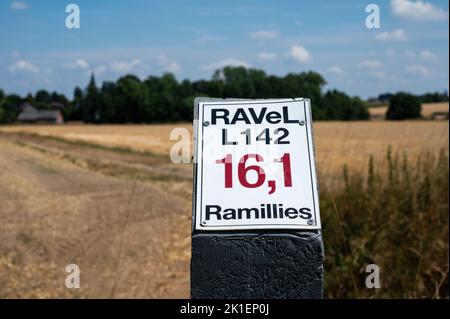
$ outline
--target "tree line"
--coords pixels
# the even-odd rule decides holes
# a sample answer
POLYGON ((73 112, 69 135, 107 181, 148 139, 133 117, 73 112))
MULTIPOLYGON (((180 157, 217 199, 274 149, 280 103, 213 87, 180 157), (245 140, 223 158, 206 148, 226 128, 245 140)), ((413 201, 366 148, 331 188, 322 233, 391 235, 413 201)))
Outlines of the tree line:
MULTIPOLYGON (((445 92, 429 92, 421 95, 417 95, 415 96, 421 104, 422 103, 431 103, 448 102, 449 100, 449 96, 447 91, 443 91, 445 92)), ((394 96, 398 95, 398 93, 385 93, 378 95, 377 100, 378 101, 384 103, 389 103, 394 96)))
POLYGON ((255 99, 297 97, 308 97, 312 99, 313 116, 315 120, 364 120, 369 119, 369 112, 363 101, 357 97, 351 97, 344 93, 336 90, 322 92, 326 81, 320 74, 313 72, 291 73, 284 76, 267 75, 263 70, 249 69, 242 67, 226 67, 215 72, 210 80, 191 81, 189 80, 177 81, 173 74, 167 73, 159 77, 151 75, 143 81, 133 75, 125 75, 114 82, 105 81, 98 87, 93 74, 85 90, 76 86, 72 101, 57 92, 49 93, 42 90, 37 92, 34 96, 30 94, 23 99, 14 94, 5 96, 1 91, 0 100, 0 122, 7 123, 13 122, 20 110, 16 107, 25 101, 39 109, 51 109, 56 102, 64 105, 63 114, 65 121, 82 121, 88 123, 160 123, 192 120, 194 98, 198 96, 226 98, 230 97, 255 99))
POLYGON ((103 82, 102 87, 97 87, 93 75, 85 91, 75 88, 73 106, 70 116, 70 120, 80 120, 91 123, 154 123, 192 120, 193 112, 193 104, 195 97, 200 96, 225 98, 229 97, 255 99, 295 97, 308 97, 312 99, 313 115, 316 120, 360 120, 369 118, 369 113, 362 100, 355 97, 349 97, 345 93, 334 90, 322 93, 323 87, 326 83, 323 77, 315 72, 294 73, 281 77, 272 75, 268 76, 263 70, 249 69, 242 67, 226 67, 215 72, 210 80, 189 81, 185 80, 178 82, 172 74, 168 73, 160 77, 151 76, 143 81, 131 74, 120 78, 115 82, 103 82))
POLYGON ((194 98, 198 96, 225 98, 229 97, 255 99, 298 97, 309 97, 312 102, 312 111, 314 120, 368 120, 370 116, 366 103, 358 97, 352 97, 338 90, 329 90, 324 93, 325 80, 321 75, 315 72, 290 73, 284 76, 267 75, 263 70, 241 67, 227 67, 215 71, 211 79, 192 81, 186 79, 179 82, 172 74, 167 73, 159 77, 151 76, 143 80, 133 75, 126 75, 115 81, 106 81, 98 86, 93 74, 86 88, 75 87, 72 101, 57 92, 38 91, 35 95, 29 94, 24 98, 14 94, 6 95, 0 89, 0 123, 13 123, 20 112, 19 106, 24 102, 28 102, 38 109, 54 109, 55 105, 64 106, 61 108, 65 121, 82 121, 88 123, 160 123, 192 120, 194 98))

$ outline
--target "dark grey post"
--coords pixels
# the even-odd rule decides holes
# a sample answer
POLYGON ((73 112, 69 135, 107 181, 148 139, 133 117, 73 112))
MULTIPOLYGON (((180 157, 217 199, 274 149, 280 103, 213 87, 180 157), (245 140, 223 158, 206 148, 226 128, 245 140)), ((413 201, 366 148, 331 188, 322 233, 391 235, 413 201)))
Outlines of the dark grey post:
MULTIPOLYGON (((191 271, 191 298, 198 298, 322 298, 323 272, 323 247, 321 231, 260 230, 248 231, 203 231, 195 230, 195 207, 196 173, 197 165, 195 160, 194 167, 194 186, 191 271)), ((203 101, 215 101, 219 99, 197 98, 195 102, 194 113, 194 127, 198 118, 198 102, 203 101)))

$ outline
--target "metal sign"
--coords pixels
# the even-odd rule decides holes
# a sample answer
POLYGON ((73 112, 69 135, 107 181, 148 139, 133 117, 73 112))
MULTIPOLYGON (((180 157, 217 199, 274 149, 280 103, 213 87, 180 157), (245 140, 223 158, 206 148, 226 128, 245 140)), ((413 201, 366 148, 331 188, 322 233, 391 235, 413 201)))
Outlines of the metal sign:
POLYGON ((222 101, 202 101, 198 103, 198 122, 196 126, 196 161, 195 229, 207 231, 253 229, 321 229, 311 124, 310 99, 299 99, 222 101))

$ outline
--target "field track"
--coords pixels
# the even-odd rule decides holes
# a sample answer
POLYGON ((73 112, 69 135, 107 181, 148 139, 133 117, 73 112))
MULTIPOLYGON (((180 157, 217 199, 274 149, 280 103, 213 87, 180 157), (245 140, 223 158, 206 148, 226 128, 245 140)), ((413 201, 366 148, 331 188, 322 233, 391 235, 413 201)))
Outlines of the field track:
POLYGON ((171 192, 163 188, 168 169, 173 179, 185 184, 185 172, 179 172, 163 165, 160 159, 116 152, 72 145, 43 138, 0 134, 0 231, 0 298, 29 297, 54 297, 101 298, 118 297, 157 298, 188 297, 189 230, 189 205, 185 195, 175 189, 171 192), (77 263, 81 270, 81 289, 70 290, 65 288, 65 266, 71 263, 77 263), (147 171, 140 169, 139 165, 153 168, 147 171))

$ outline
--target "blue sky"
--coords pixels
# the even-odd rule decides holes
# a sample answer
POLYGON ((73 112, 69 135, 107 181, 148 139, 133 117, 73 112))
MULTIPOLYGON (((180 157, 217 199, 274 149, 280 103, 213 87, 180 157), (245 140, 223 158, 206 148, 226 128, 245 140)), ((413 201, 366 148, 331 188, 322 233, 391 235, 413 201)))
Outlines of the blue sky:
POLYGON ((320 72, 328 82, 327 88, 335 88, 364 98, 388 91, 407 91, 415 93, 449 90, 449 24, 447 0, 346 0, 339 1, 317 0, 277 1, 181 1, 92 1, 76 0, 71 2, 35 0, 8 1, 4 0, 0 2, 0 87, 7 92, 23 94, 41 89, 54 90, 67 94, 71 99, 74 86, 86 87, 90 72, 94 72, 98 81, 113 80, 130 72, 144 79, 150 75, 159 75, 167 71, 174 73, 178 79, 209 79, 215 69, 225 65, 242 65, 263 69, 270 74, 282 75, 310 70, 320 72), (381 29, 368 29, 365 25, 366 15, 365 8, 370 2, 380 6, 381 29), (65 6, 70 3, 76 3, 80 9, 80 29, 68 29, 65 24, 66 17, 65 6))

